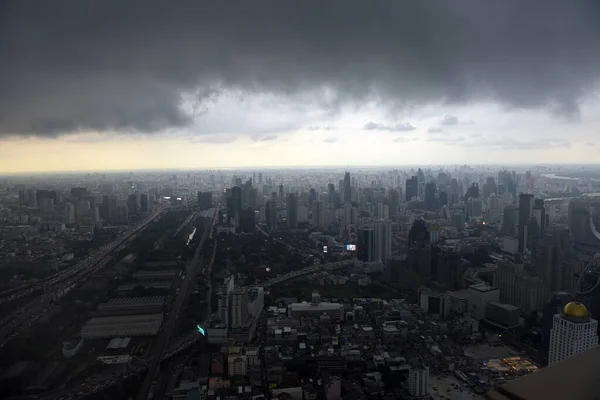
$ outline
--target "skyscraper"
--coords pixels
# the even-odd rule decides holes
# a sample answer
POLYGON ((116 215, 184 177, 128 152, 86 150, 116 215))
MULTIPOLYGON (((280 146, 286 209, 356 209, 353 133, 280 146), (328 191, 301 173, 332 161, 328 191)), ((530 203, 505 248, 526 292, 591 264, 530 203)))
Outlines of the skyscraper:
POLYGON ((294 229, 298 227, 298 203, 296 194, 292 193, 287 195, 286 206, 286 216, 288 229, 294 229))
POLYGON ((519 193, 519 202, 518 207, 519 211, 518 220, 518 252, 522 254, 527 247, 527 225, 531 216, 532 212, 533 200, 533 195, 524 193, 519 193))
POLYGON ((344 175, 344 201, 345 203, 349 203, 352 201, 351 196, 351 186, 350 173, 346 171, 344 175))
POLYGON ((589 349, 598 345, 598 333, 597 335, 598 322, 591 318, 586 308, 583 304, 575 302, 570 302, 564 308, 560 314, 554 315, 553 326, 550 335, 550 344, 548 360, 550 365, 557 363, 575 355, 582 353, 589 349))
POLYGON ((399 194, 398 190, 392 188, 389 192, 389 211, 390 215, 392 218, 397 215, 399 202, 399 194))
POLYGON ((413 198, 419 197, 418 196, 418 180, 417 176, 412 176, 411 178, 406 180, 405 197, 406 202, 413 200, 413 198))
POLYGON ((358 229, 357 236, 358 240, 357 247, 357 258, 364 262, 370 262, 375 261, 375 252, 374 233, 373 228, 365 227, 358 229))
POLYGON ((374 227, 374 247, 376 253, 374 257, 375 260, 380 260, 383 262, 391 257, 392 250, 391 246, 392 236, 391 221, 382 219, 375 222, 374 227))

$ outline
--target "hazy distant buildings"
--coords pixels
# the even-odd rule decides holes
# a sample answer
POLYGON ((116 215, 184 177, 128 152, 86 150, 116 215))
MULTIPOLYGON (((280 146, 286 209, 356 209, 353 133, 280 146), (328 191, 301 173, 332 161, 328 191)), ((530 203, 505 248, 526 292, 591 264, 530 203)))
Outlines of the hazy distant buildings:
POLYGON ((294 229, 298 227, 298 203, 296 194, 291 193, 287 195, 286 206, 286 215, 287 225, 288 229, 294 229))

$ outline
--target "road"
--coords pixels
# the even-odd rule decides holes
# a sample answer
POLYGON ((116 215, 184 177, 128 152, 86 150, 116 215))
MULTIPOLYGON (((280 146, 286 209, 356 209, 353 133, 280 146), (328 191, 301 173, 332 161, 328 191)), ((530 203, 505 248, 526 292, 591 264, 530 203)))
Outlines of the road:
POLYGON ((67 292, 81 284, 89 276, 106 266, 112 259, 111 253, 120 246, 134 238, 136 234, 157 218, 166 212, 168 208, 164 208, 157 211, 116 240, 106 245, 82 262, 55 275, 42 283, 42 286, 35 289, 27 289, 28 294, 32 294, 34 290, 43 290, 40 295, 10 314, 4 317, 0 322, 0 348, 34 324, 48 311, 56 294, 67 292))
POLYGON ((190 287, 193 287, 199 267, 201 266, 201 253, 206 240, 213 228, 218 216, 219 204, 217 204, 211 223, 204 231, 193 258, 186 266, 186 276, 181 286, 173 307, 166 323, 162 329, 156 342, 156 351, 153 359, 148 368, 148 372, 142 384, 138 393, 138 400, 146 400, 150 392, 153 388, 154 383, 161 360, 171 336, 172 331, 178 320, 181 312, 185 309, 183 306, 188 297, 190 287))
MULTIPOLYGON (((208 284, 206 295, 206 308, 204 320, 197 322, 202 326, 209 326, 208 320, 212 320, 211 311, 211 304, 212 288, 211 273, 215 258, 218 244, 218 241, 214 240, 213 249, 211 258, 206 269, 205 268, 206 281, 208 284)), ((168 390, 168 383, 172 375, 171 371, 176 368, 174 360, 178 357, 174 357, 168 360, 165 367, 167 372, 160 374, 158 381, 155 386, 154 397, 157 400, 162 400, 165 398, 165 394, 168 390)), ((194 339, 199 337, 199 334, 195 330, 191 333, 194 339)), ((164 354, 162 360, 165 360, 164 354)))
POLYGON ((152 221, 166 212, 170 207, 164 207, 157 210, 143 221, 134 226, 114 241, 101 247, 101 248, 95 251, 82 261, 73 266, 53 274, 34 284, 26 284, 19 287, 6 290, 0 293, 0 304, 6 303, 28 295, 37 290, 44 288, 46 289, 62 281, 71 277, 101 261, 105 256, 109 254, 125 242, 134 238, 134 235, 141 231, 152 221))

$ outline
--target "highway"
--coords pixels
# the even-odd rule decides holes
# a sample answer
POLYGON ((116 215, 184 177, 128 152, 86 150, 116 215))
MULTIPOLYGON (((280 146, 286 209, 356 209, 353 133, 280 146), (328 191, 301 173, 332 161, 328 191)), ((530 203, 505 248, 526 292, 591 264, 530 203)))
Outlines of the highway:
POLYGON ((142 230, 150 223, 167 211, 168 207, 156 211, 142 222, 138 224, 112 243, 106 245, 83 261, 50 277, 39 284, 27 289, 24 294, 19 293, 11 296, 5 301, 11 301, 28 294, 32 294, 37 290, 42 292, 39 296, 5 317, 0 322, 0 348, 39 320, 49 309, 56 294, 67 292, 81 284, 85 279, 105 266, 112 260, 112 252, 120 246, 134 238, 136 234, 142 230))
POLYGON ((166 323, 163 327, 156 342, 156 351, 152 360, 148 368, 147 374, 142 384, 138 393, 138 400, 146 400, 153 387, 159 366, 166 348, 171 336, 172 331, 179 318, 180 313, 183 311, 183 306, 188 297, 190 287, 193 287, 199 269, 201 265, 201 253, 204 245, 212 230, 217 219, 220 204, 217 204, 215 210, 212 220, 208 227, 204 231, 193 258, 186 266, 186 276, 181 286, 173 307, 166 323))

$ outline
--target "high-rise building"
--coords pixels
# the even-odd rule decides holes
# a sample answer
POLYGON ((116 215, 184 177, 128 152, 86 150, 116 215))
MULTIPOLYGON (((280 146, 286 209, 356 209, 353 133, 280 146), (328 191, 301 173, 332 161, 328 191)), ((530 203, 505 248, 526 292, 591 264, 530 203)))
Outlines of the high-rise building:
POLYGON ((539 353, 540 358, 547 366, 550 344, 550 335, 553 325, 554 315, 560 314, 566 305, 573 300, 573 295, 566 292, 555 292, 548 301, 544 304, 541 322, 542 338, 539 353))
POLYGON ((148 194, 141 194, 140 197, 140 212, 144 214, 148 214, 149 212, 148 194))
POLYGON ((267 225, 270 230, 274 230, 277 229, 278 223, 278 213, 276 203, 272 201, 267 201, 265 208, 265 212, 266 222, 267 225))
POLYGON ((585 305, 591 316, 597 319, 600 318, 600 256, 596 256, 589 262, 581 274, 576 287, 575 300, 585 305))
POLYGON ((519 209, 514 205, 505 205, 503 213, 503 222, 501 231, 502 235, 506 236, 515 237, 517 236, 517 230, 519 213, 519 209))
POLYGON ((437 201, 436 194, 437 190, 435 182, 430 182, 425 184, 424 191, 424 197, 425 209, 433 211, 437 210, 437 201))
POLYGON ((291 193, 287 195, 286 206, 286 213, 287 225, 288 229, 296 229, 298 226, 298 203, 296 194, 291 193))
POLYGON ((255 210, 248 208, 241 210, 238 214, 236 220, 236 232, 241 233, 239 232, 246 233, 251 233, 255 231, 256 222, 255 217, 255 210))
POLYGON ((549 365, 557 363, 575 355, 582 353, 589 349, 598 345, 598 322, 591 318, 586 308, 583 304, 576 302, 570 302, 563 308, 562 313, 554 315, 553 326, 550 335, 550 344, 548 360, 549 365))
POLYGON ((523 253, 527 247, 527 225, 532 213, 533 201, 533 195, 525 193, 519 193, 519 202, 518 207, 519 211, 518 220, 518 252, 523 253))
POLYGON ((232 208, 232 213, 231 218, 236 219, 236 214, 238 214, 242 209, 242 190, 241 186, 235 186, 231 188, 232 208))
POLYGON ((345 203, 349 203, 352 201, 351 197, 352 193, 351 182, 350 173, 346 171, 344 175, 344 190, 343 195, 344 193, 344 201, 345 203))
POLYGON ((138 213, 138 198, 136 194, 132 194, 128 196, 127 205, 130 215, 137 215, 138 213))
POLYGON ((392 224, 390 220, 379 220, 374 223, 374 245, 375 251, 374 260, 380 260, 383 262, 391 257, 392 249, 391 245, 392 237, 392 231, 391 226, 392 224))
POLYGON ((230 315, 231 327, 243 327, 249 314, 248 305, 249 304, 248 297, 248 292, 243 288, 234 290, 231 294, 230 307, 230 315))
POLYGON ((367 227, 362 228, 358 229, 357 236, 358 240, 357 247, 357 258, 364 262, 370 262, 375 261, 376 253, 374 239, 374 233, 373 228, 367 227))
POLYGON ((410 395, 415 398, 422 397, 426 397, 428 393, 429 368, 426 366, 419 365, 421 366, 412 367, 409 371, 408 382, 408 390, 410 395))
POLYGON ((484 283, 478 283, 480 284, 475 284, 468 287, 468 311, 475 319, 480 320, 485 318, 487 304, 493 302, 499 302, 500 298, 500 294, 499 290, 484 283))
POLYGON ((200 209, 204 210, 208 209, 212 207, 212 192, 204 192, 200 191, 197 193, 198 199, 198 204, 200 209))
POLYGON ((65 206, 65 223, 68 224, 73 224, 76 222, 75 213, 75 206, 71 203, 66 203, 65 206))
POLYGON ((388 192, 389 198, 389 211, 390 215, 392 218, 397 215, 400 197, 399 191, 395 189, 390 189, 389 194, 388 192))
POLYGON ((327 228, 327 213, 326 204, 322 201, 318 200, 313 202, 312 207, 312 225, 319 229, 323 229, 327 228))
POLYGON ((418 197, 418 190, 419 184, 417 176, 412 176, 411 178, 406 180, 405 195, 405 199, 408 203, 408 201, 412 201, 413 199, 418 197))

